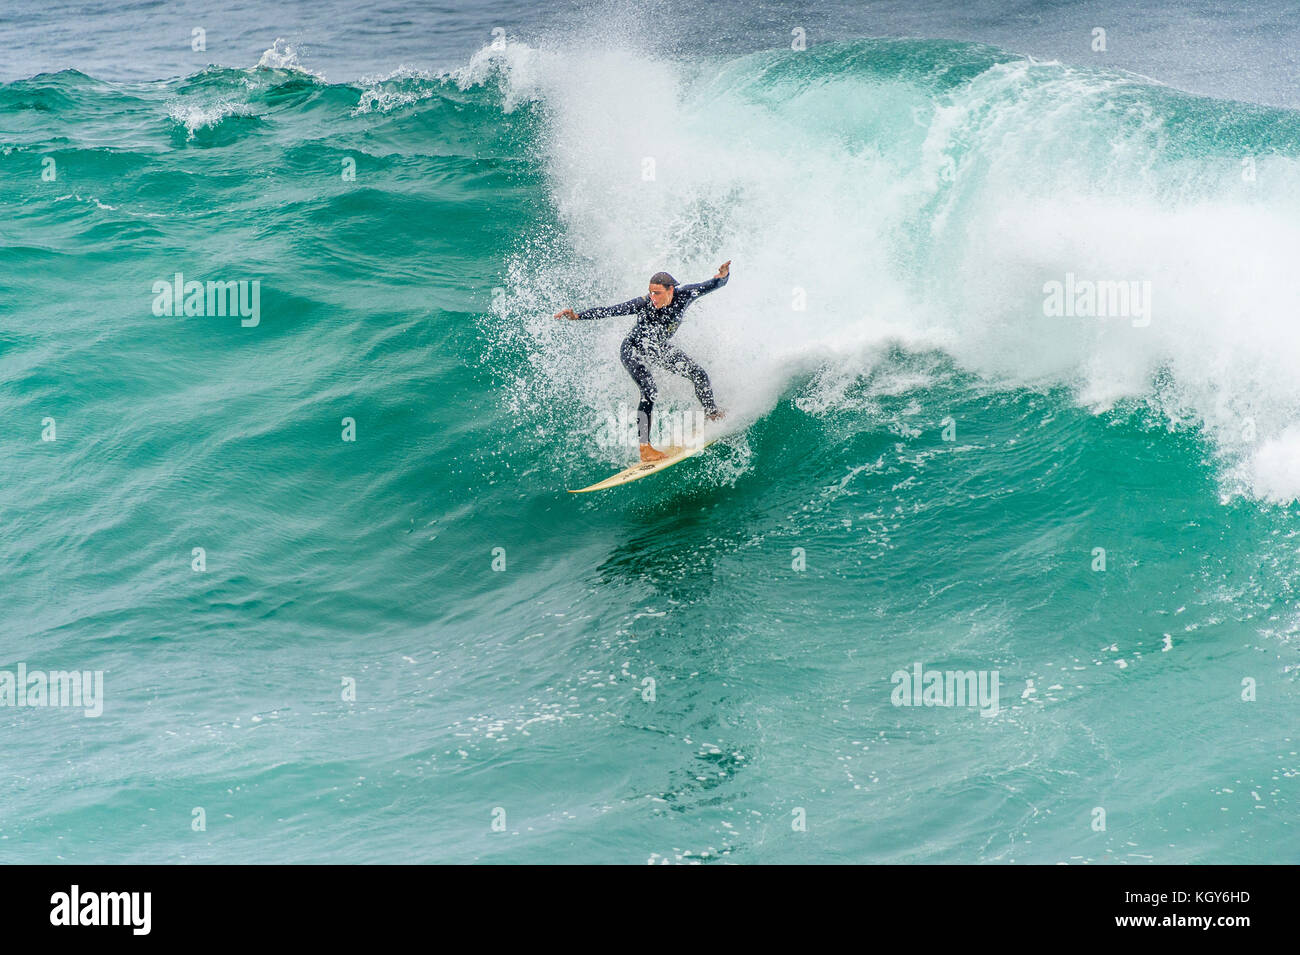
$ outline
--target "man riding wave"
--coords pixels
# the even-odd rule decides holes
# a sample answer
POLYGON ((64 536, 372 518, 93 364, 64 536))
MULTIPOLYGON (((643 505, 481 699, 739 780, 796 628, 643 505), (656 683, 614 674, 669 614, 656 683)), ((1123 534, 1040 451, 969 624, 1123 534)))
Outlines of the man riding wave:
POLYGON ((669 341, 680 325, 684 310, 701 296, 722 287, 729 280, 729 260, 721 265, 713 278, 697 284, 680 286, 670 274, 660 271, 650 278, 647 295, 619 304, 575 312, 571 307, 555 313, 556 319, 585 320, 628 314, 637 315, 635 325, 620 346, 620 359, 640 390, 641 398, 638 408, 638 426, 641 461, 657 461, 667 456, 651 446, 649 437, 651 412, 659 393, 648 366, 654 364, 690 379, 707 418, 712 421, 722 418, 724 413, 716 404, 708 376, 697 363, 669 341))

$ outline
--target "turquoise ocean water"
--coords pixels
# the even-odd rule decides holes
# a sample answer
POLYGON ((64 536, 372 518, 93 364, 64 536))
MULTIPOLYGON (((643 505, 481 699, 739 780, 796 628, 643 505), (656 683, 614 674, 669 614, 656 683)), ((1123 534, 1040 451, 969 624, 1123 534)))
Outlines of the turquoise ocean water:
MULTIPOLYGON (((256 66, 212 66, 159 81, 50 71, 0 85, 0 420, 3 424, 0 669, 103 671, 102 716, 70 707, 0 706, 4 739, 0 860, 91 862, 1300 862, 1300 615, 1295 604, 1300 557, 1300 280, 1300 113, 1195 93, 1105 66, 1042 60, 969 40, 841 38, 790 49, 672 55, 617 36, 591 50, 506 35, 445 72, 409 68, 358 79, 328 79, 280 43, 256 66), (730 419, 723 441, 664 475, 600 495, 566 495, 626 465, 635 389, 616 358, 628 319, 559 324, 552 312, 630 299, 659 268, 694 283, 732 260, 731 283, 691 309, 676 342, 707 367, 730 419), (894 675, 923 668, 997 675, 997 707, 897 706, 894 675), (179 272, 185 281, 258 282, 257 315, 157 314, 158 290, 179 272), (1102 317, 1044 314, 1046 283, 1135 281, 1150 310, 1102 317)), ((694 410, 687 382, 662 377, 664 419, 694 410)))

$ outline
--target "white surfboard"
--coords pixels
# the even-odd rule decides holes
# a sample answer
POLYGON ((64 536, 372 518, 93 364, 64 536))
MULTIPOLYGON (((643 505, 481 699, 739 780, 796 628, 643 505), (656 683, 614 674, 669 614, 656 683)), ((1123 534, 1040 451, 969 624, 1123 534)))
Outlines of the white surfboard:
POLYGON ((696 455, 715 442, 711 440, 701 445, 693 447, 671 447, 664 449, 665 458, 649 462, 640 462, 598 483, 582 489, 568 489, 568 493, 584 493, 606 489, 635 481, 661 471, 673 465, 696 455))

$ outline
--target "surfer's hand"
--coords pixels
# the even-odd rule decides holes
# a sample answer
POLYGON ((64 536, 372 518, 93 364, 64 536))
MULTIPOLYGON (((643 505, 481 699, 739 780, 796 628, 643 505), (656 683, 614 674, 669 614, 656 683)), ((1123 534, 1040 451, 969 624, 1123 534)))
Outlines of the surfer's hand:
POLYGON ((723 278, 728 276, 731 260, 729 260, 720 266, 715 278, 723 278))
POLYGON ((572 308, 568 308, 554 314, 554 318, 558 319, 567 318, 570 320, 577 320, 578 316, 572 308))

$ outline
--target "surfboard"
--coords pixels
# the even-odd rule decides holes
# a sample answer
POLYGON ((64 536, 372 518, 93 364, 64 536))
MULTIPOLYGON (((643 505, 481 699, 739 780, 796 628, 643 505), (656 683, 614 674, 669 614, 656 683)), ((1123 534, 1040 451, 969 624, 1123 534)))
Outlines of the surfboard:
POLYGON ((567 489, 569 493, 584 493, 606 489, 635 481, 661 471, 698 454, 715 442, 711 440, 701 445, 693 447, 670 447, 664 449, 665 458, 650 462, 640 462, 602 481, 582 489, 567 489))

